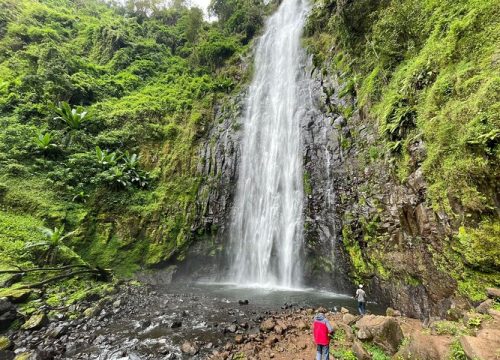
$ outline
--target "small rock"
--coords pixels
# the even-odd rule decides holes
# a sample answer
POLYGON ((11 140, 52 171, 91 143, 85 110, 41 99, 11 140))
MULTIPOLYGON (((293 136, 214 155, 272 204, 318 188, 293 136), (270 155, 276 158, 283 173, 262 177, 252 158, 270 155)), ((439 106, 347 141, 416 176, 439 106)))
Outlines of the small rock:
POLYGON ((309 329, 309 326, 303 321, 299 321, 297 324, 297 328, 302 331, 303 330, 309 329))
POLYGON ((236 344, 240 344, 244 342, 243 341, 244 339, 242 335, 237 335, 235 338, 235 342, 236 344))
POLYGON ((241 305, 247 305, 249 304, 249 300, 245 299, 246 300, 240 300, 237 302, 241 305))
POLYGON ((115 308, 116 309, 121 307, 122 303, 121 299, 117 299, 119 300, 114 301, 112 305, 114 309, 115 308))
POLYGON ((186 354, 193 356, 197 354, 199 350, 197 346, 187 341, 183 343, 181 347, 181 351, 186 354))
POLYGON ((277 334, 282 335, 285 331, 280 325, 276 325, 274 328, 274 330, 277 334))
POLYGON ((21 327, 21 329, 26 330, 37 330, 43 327, 48 324, 48 320, 47 316, 43 313, 39 313, 39 314, 32 315, 29 320, 24 323, 21 327))
POLYGON ((488 297, 493 298, 500 298, 500 288, 487 288, 486 290, 488 297))
POLYGON ((225 332, 234 333, 237 331, 237 326, 233 324, 228 326, 224 329, 225 332))
POLYGON ((276 324, 274 320, 272 319, 268 319, 263 322, 262 322, 260 326, 260 330, 263 332, 269 332, 274 329, 274 328, 276 324))
POLYGON ((347 308, 343 307, 342 306, 340 311, 342 314, 346 314, 350 312, 349 311, 347 308))
POLYGON ((494 300, 492 299, 488 299, 486 300, 476 307, 476 311, 481 314, 487 314, 489 310, 494 304, 494 300))
POLYGON ((97 306, 93 306, 95 307, 92 307, 85 309, 83 313, 85 317, 89 318, 97 316, 100 312, 100 308, 97 306))
POLYGON ((268 337, 264 342, 265 345, 271 346, 279 341, 279 339, 276 335, 272 335, 268 337))
POLYGON ((182 327, 182 321, 178 320, 175 321, 174 320, 170 327, 173 329, 182 327))
POLYGON ((66 325, 62 324, 57 326, 53 329, 48 332, 47 335, 50 337, 54 338, 58 338, 66 334, 68 328, 66 325))

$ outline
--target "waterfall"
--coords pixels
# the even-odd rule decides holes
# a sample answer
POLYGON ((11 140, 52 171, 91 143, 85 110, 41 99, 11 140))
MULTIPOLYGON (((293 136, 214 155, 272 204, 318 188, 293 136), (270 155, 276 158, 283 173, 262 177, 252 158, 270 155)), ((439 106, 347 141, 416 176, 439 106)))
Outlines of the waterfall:
POLYGON ((299 95, 303 80, 301 67, 304 57, 300 41, 308 7, 307 0, 284 0, 275 14, 268 19, 263 36, 259 40, 256 47, 254 77, 247 96, 243 126, 242 153, 237 188, 230 229, 230 278, 236 283, 269 286, 296 287, 300 285, 302 274, 300 256, 303 240, 303 180, 300 120, 305 111, 308 100, 299 95))

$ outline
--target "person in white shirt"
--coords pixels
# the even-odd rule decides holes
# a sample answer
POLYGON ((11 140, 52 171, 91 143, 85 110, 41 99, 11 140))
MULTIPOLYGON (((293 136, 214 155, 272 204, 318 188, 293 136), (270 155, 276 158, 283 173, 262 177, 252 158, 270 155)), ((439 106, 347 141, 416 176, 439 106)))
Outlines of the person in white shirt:
POLYGON ((357 299, 358 303, 358 310, 360 315, 364 315, 366 311, 366 300, 365 298, 366 294, 364 290, 363 289, 363 285, 360 284, 359 287, 356 292, 355 298, 357 299))

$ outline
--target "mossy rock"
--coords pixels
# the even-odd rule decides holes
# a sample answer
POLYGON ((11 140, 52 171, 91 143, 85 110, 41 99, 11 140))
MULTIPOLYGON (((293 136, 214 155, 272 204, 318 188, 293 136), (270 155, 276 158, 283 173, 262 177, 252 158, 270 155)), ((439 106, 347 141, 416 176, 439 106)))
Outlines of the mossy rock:
POLYGON ((0 351, 8 350, 12 347, 12 343, 9 338, 8 338, 4 336, 0 336, 0 351))
POLYGON ((3 297, 7 298, 10 301, 14 303, 20 303, 24 302, 29 298, 32 293, 32 290, 28 289, 6 289, 0 291, 0 298, 3 297))
POLYGON ((43 313, 39 313, 31 316, 28 321, 25 322, 21 327, 21 329, 26 330, 36 330, 41 328, 48 324, 48 320, 47 316, 43 313))
POLYGON ((101 310, 101 306, 97 305, 96 306, 85 309, 83 313, 85 317, 89 318, 97 316, 100 312, 101 310))
POLYGON ((15 360, 29 360, 32 354, 31 352, 23 352, 25 353, 21 353, 17 355, 14 359, 15 360))

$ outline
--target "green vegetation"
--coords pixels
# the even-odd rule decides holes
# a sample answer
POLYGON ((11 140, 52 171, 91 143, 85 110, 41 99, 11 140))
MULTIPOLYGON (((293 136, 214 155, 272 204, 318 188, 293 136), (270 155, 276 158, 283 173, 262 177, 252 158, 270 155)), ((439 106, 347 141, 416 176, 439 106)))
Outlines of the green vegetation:
MULTIPOLYGON (((184 1, 175 1, 168 7, 158 6, 158 2, 129 1, 123 6, 100 0, 79 1, 69 0, 5 0, 0 3, 0 243, 1 269, 12 269, 15 265, 25 269, 48 265, 88 264, 93 267, 112 268, 117 276, 129 276, 135 271, 182 255, 187 245, 202 233, 190 231, 198 211, 195 201, 202 178, 197 171, 199 148, 214 119, 214 105, 223 102, 247 80, 240 61, 248 51, 251 38, 259 31, 265 12, 271 9, 260 1, 215 1, 211 8, 221 21, 211 23, 205 22, 201 9, 188 7, 184 1)), ((100 286, 89 286, 81 277, 52 284, 49 301, 54 304, 70 303, 100 286), (64 297, 58 292, 70 292, 64 297)), ((41 280, 34 274, 23 278, 23 282, 41 280)))
POLYGON ((381 348, 376 345, 372 343, 365 343, 367 344, 363 344, 368 353, 372 356, 372 360, 389 360, 390 358, 381 348))
POLYGON ((458 339, 456 339, 451 343, 450 350, 450 355, 448 360, 466 360, 467 358, 463 349, 458 339))
MULTIPOLYGON (((498 254, 499 233, 498 198, 500 119, 500 64, 498 60, 498 45, 500 41, 500 2, 496 0, 436 1, 384 1, 364 0, 346 3, 334 0, 316 1, 307 25, 305 43, 314 57, 313 64, 324 72, 337 72, 344 83, 340 96, 354 96, 359 107, 363 108, 373 121, 373 126, 379 129, 379 142, 383 144, 384 154, 377 148, 370 148, 365 158, 390 164, 394 177, 405 183, 412 172, 421 167, 428 185, 426 196, 428 202, 436 212, 445 212, 454 222, 462 226, 451 244, 445 246, 451 250, 437 255, 448 258, 447 270, 457 279, 460 292, 474 299, 484 298, 484 285, 500 285, 498 254), (425 147, 423 157, 413 153, 412 147, 422 140, 425 147), (452 260, 464 265, 457 269, 449 266, 452 260), (476 286, 472 285, 479 279, 483 280, 476 286)), ((350 240, 348 248, 358 275, 367 275, 356 243, 350 240)))

